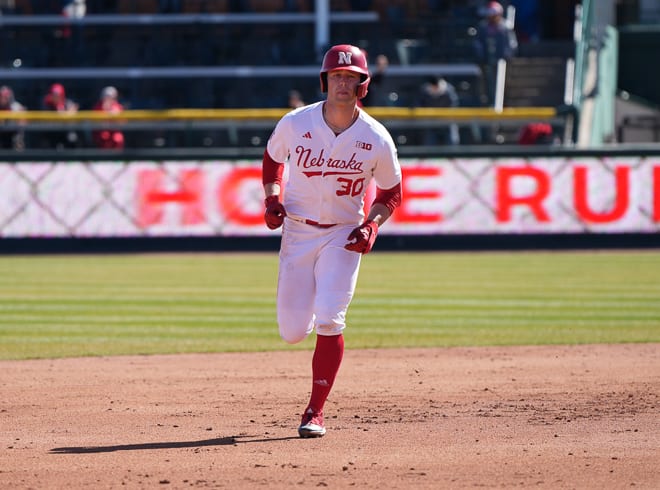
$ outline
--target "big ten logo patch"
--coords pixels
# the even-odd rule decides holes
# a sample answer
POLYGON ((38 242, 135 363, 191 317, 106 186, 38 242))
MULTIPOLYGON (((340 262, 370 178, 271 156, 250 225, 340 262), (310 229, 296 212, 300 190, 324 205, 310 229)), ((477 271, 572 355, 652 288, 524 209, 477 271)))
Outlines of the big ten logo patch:
POLYGON ((356 147, 360 149, 363 149, 369 151, 372 149, 372 144, 360 141, 356 141, 356 147))

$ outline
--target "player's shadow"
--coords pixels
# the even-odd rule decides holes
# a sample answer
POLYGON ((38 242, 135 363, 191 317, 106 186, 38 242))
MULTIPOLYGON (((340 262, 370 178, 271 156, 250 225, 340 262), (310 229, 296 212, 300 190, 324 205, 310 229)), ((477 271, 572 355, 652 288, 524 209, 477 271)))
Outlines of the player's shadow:
POLYGON ((146 450, 189 448, 216 446, 230 446, 247 443, 271 442, 289 440, 299 438, 294 436, 274 438, 254 438, 254 436, 229 436, 225 437, 194 441, 184 441, 162 442, 131 444, 100 446, 87 446, 54 448, 49 451, 50 454, 74 454, 101 453, 123 451, 146 450))

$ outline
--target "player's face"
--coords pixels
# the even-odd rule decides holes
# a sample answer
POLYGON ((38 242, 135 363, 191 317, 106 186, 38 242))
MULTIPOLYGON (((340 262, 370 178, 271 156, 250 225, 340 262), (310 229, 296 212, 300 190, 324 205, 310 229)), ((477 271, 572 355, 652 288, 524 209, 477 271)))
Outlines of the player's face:
POLYGON ((335 70, 328 73, 327 77, 328 81, 328 98, 332 100, 341 101, 352 101, 356 99, 357 87, 361 80, 361 76, 357 73, 347 70, 335 70))

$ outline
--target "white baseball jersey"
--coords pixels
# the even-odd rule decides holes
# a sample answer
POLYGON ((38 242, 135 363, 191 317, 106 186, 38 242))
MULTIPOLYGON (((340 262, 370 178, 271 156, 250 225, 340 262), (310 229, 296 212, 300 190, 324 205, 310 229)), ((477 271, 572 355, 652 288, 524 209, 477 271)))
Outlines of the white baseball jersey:
POLYGON ((364 196, 372 177, 380 189, 390 189, 401 182, 401 171, 394 142, 383 125, 359 108, 359 117, 350 127, 337 136, 324 121, 322 101, 292 111, 284 116, 278 123, 268 141, 267 150, 272 159, 288 166, 288 177, 283 186, 283 203, 288 215, 292 217, 307 219, 324 224, 360 224, 364 217, 364 196))

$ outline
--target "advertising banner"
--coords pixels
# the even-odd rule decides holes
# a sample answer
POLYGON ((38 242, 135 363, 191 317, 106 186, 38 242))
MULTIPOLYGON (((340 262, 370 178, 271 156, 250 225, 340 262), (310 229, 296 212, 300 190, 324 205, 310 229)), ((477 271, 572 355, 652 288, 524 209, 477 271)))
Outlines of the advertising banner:
MULTIPOLYGON (((132 237, 165 236, 265 236, 280 233, 266 229, 263 220, 263 192, 261 182, 261 162, 256 160, 179 160, 175 161, 83 161, 0 163, 0 237, 132 237)), ((654 233, 660 231, 660 157, 562 157, 558 158, 498 158, 402 159, 403 183, 403 204, 382 230, 382 234, 500 234, 549 233, 654 233)), ((365 201, 370 203, 375 193, 372 185, 365 201)))

